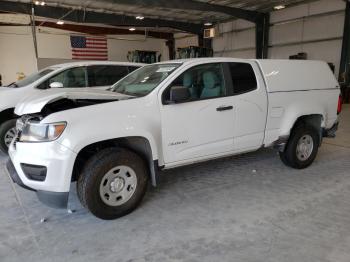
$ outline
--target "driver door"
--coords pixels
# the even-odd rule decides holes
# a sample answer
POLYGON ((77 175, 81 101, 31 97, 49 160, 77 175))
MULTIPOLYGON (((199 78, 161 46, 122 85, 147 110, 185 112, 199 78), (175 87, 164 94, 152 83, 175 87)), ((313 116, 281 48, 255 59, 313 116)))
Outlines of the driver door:
POLYGON ((231 95, 231 91, 225 80, 224 64, 220 63, 210 63, 192 67, 179 76, 163 93, 162 97, 163 105, 161 106, 162 138, 164 160, 166 164, 180 162, 194 161, 218 154, 233 151, 234 117, 235 119, 234 104, 234 99, 231 95), (170 100, 170 87, 180 85, 189 88, 191 95, 191 99, 187 102, 176 104, 168 103, 165 101, 170 100))

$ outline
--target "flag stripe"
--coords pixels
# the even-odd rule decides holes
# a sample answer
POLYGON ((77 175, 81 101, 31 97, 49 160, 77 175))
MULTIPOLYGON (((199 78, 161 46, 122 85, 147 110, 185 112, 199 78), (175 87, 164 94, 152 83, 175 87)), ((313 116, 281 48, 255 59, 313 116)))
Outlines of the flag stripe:
POLYGON ((107 46, 107 43, 98 43, 94 42, 86 41, 86 45, 90 45, 101 46, 107 46))
POLYGON ((85 50, 94 49, 103 50, 107 50, 107 48, 105 47, 87 47, 83 48, 72 48, 74 49, 78 49, 85 50))
POLYGON ((108 52, 107 49, 105 50, 98 49, 100 50, 90 49, 85 50, 83 49, 72 49, 72 52, 77 52, 86 53, 84 52, 89 53, 93 52, 102 53, 106 53, 108 52))
POLYGON ((89 54, 75 54, 73 53, 74 56, 79 56, 84 57, 93 56, 104 57, 108 57, 108 54, 97 54, 93 53, 89 54))
POLYGON ((91 38, 90 37, 86 38, 87 41, 91 41, 89 40, 94 41, 102 41, 106 42, 107 40, 104 38, 91 38))

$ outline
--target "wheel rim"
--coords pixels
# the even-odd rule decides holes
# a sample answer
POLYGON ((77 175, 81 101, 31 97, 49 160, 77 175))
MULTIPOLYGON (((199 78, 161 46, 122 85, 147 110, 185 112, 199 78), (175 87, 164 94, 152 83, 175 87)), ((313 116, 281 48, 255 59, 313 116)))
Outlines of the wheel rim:
POLYGON ((7 147, 9 147, 13 139, 16 135, 16 131, 15 127, 14 127, 10 129, 5 133, 4 138, 4 142, 7 147))
POLYGON ((132 197, 136 190, 137 184, 137 177, 135 171, 131 168, 127 166, 118 166, 113 168, 104 175, 101 181, 100 186, 100 197, 104 203, 110 206, 118 206, 123 204, 129 200, 132 197))
POLYGON ((303 135, 299 140, 296 149, 297 158, 301 161, 306 161, 311 155, 313 151, 314 145, 313 138, 309 135, 303 135))

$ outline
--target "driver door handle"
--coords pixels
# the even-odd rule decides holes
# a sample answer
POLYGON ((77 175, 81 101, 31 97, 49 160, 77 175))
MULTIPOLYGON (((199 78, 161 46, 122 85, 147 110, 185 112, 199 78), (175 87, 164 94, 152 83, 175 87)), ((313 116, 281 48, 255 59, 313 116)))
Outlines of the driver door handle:
POLYGON ((230 110, 233 110, 233 106, 222 106, 220 107, 219 107, 215 110, 219 112, 230 110))

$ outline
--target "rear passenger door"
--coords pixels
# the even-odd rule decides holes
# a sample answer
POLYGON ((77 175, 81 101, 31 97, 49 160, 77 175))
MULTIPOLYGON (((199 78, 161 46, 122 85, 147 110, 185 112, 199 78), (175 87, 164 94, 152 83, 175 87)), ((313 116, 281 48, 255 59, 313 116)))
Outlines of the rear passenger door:
POLYGON ((101 89, 106 89, 110 87, 124 77, 129 74, 129 67, 127 66, 102 65, 94 65, 92 66, 88 66, 87 68, 88 80, 89 87, 101 89))
POLYGON ((239 152, 252 150, 261 147, 264 139, 267 115, 267 95, 264 83, 258 67, 254 62, 250 63, 244 63, 238 62, 236 63, 227 63, 231 76, 228 80, 232 86, 235 99, 234 140, 234 149, 239 152))

